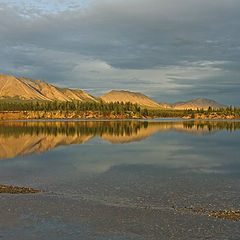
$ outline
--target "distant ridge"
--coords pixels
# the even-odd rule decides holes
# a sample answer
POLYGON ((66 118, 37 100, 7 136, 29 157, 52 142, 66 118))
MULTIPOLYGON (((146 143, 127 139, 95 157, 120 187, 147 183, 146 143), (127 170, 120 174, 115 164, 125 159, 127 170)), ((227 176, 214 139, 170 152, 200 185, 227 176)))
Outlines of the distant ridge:
POLYGON ((172 104, 164 103, 159 103, 159 104, 161 108, 170 109, 182 110, 183 109, 193 109, 191 110, 203 109, 205 110, 209 108, 209 107, 216 108, 222 108, 227 107, 211 99, 201 98, 196 98, 198 99, 188 100, 190 101, 177 102, 172 104))
POLYGON ((34 79, 22 77, 17 77, 9 75, 0 74, 0 99, 9 100, 34 100, 55 101, 53 100, 62 101, 87 101, 98 102, 100 98, 103 101, 108 103, 113 102, 130 102, 134 104, 137 104, 142 107, 154 108, 171 109, 181 110, 186 109, 203 109, 205 110, 209 108, 209 106, 213 108, 222 108, 227 107, 211 99, 199 98, 187 101, 172 103, 174 104, 162 103, 158 103, 152 100, 152 99, 141 93, 122 90, 113 90, 103 95, 98 98, 93 97, 82 90, 78 89, 61 88, 50 84, 40 79, 34 79))
POLYGON ((141 93, 135 92, 126 91, 122 90, 113 90, 99 97, 101 99, 106 102, 125 102, 123 103, 129 102, 140 105, 140 106, 153 107, 153 108, 160 107, 159 104, 154 101, 145 95, 141 93))
POLYGON ((66 88, 62 88, 56 87, 52 85, 41 80, 36 80, 28 78, 20 77, 18 78, 10 75, 6 75, 0 74, 0 99, 6 99, 17 98, 23 100, 47 100, 51 101, 55 100, 62 101, 70 101, 74 100, 83 101, 98 101, 94 97, 81 90, 75 90, 66 88))

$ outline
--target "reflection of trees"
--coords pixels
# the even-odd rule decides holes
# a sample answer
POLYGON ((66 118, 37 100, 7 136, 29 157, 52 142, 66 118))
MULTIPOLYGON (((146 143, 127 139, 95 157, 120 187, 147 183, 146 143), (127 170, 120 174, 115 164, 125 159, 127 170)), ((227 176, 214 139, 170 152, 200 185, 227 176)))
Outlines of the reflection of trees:
POLYGON ((203 135, 211 133, 215 131, 224 129, 231 131, 240 129, 240 122, 215 122, 193 121, 160 122, 130 121, 89 121, 71 122, 49 121, 35 122, 27 121, 25 122, 0 122, 0 159, 12 158, 16 156, 23 156, 31 154, 40 154, 62 145, 81 144, 87 141, 93 137, 98 136, 107 141, 113 144, 120 144, 141 141, 147 138, 157 132, 170 131, 185 132, 196 135, 203 135))
POLYGON ((54 122, 56 121, 48 122, 29 122, 4 122, 0 123, 0 136, 14 136, 16 137, 23 134, 34 135, 52 135, 56 136, 59 134, 69 136, 78 136, 82 135, 101 136, 105 134, 115 136, 129 136, 136 135, 142 129, 146 129, 150 126, 154 126, 160 130, 164 129, 165 130, 174 130, 175 127, 180 128, 187 131, 191 129, 198 130, 207 130, 210 132, 216 130, 225 130, 232 131, 240 129, 240 122, 214 121, 197 121, 175 122, 153 122, 131 121, 92 121, 70 122, 54 122))
POLYGON ((223 130, 232 131, 239 130, 240 128, 240 122, 230 121, 185 121, 187 122, 183 122, 183 127, 187 129, 202 129, 208 129, 209 132, 216 130, 223 130))
POLYGON ((35 135, 53 135, 57 136, 59 134, 69 136, 78 136, 82 135, 101 136, 105 134, 117 136, 121 136, 125 135, 130 136, 138 133, 141 128, 148 128, 148 122, 121 121, 98 121, 92 122, 87 122, 10 122, 0 123, 0 135, 5 136, 18 136, 23 134, 27 134, 32 136, 35 135))

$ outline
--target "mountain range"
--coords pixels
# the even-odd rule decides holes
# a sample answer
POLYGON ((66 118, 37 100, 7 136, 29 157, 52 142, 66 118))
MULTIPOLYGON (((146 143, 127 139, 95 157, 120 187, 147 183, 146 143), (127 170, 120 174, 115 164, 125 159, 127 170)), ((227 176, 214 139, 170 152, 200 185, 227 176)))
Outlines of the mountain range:
POLYGON ((184 102, 177 102, 172 104, 164 103, 158 103, 153 100, 145 95, 141 93, 121 90, 113 90, 97 98, 90 95, 82 90, 76 89, 63 88, 57 87, 39 79, 36 80, 28 78, 22 77, 17 77, 10 75, 6 75, 0 74, 0 99, 9 100, 13 99, 22 100, 34 100, 55 101, 53 100, 62 101, 90 101, 97 102, 101 100, 108 103, 111 102, 128 102, 135 103, 141 106, 153 108, 172 109, 194 109, 201 108, 206 109, 210 106, 214 108, 227 107, 224 105, 220 104, 214 100, 198 98, 184 102))

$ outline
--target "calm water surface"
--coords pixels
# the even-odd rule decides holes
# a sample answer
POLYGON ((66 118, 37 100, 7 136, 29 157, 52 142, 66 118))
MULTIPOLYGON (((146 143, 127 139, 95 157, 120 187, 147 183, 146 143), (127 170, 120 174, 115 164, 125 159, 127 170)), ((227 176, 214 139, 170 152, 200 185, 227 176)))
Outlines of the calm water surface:
POLYGON ((240 239, 240 222, 206 216, 205 212, 209 211, 230 210, 240 210, 240 122, 208 121, 96 121, 67 122, 46 121, 42 122, 0 122, 0 184, 30 187, 41 190, 39 194, 20 195, 0 194, 0 239, 16 239, 20 240, 37 239, 68 239, 127 240, 160 239, 240 239), (200 208, 204 210, 200 214, 193 211, 200 208))

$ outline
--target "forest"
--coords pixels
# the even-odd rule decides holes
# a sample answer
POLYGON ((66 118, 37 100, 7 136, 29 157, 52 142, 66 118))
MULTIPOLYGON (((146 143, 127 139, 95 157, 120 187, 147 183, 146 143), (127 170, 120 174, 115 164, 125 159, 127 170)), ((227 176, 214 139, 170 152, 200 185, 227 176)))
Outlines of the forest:
POLYGON ((51 101, 26 101, 12 102, 0 101, 0 111, 43 111, 47 112, 52 111, 63 111, 61 112, 72 111, 77 113, 86 112, 96 112, 101 114, 105 116, 112 114, 113 115, 126 115, 131 118, 132 115, 138 116, 149 117, 181 117, 185 114, 183 110, 167 110, 153 109, 142 107, 137 104, 134 104, 129 102, 125 103, 121 102, 116 102, 106 103, 102 101, 96 102, 84 101, 86 102, 74 101, 69 102, 51 101))
POLYGON ((125 103, 121 102, 115 102, 107 103, 102 101, 96 102, 84 101, 86 102, 76 101, 67 102, 53 101, 15 101, 17 102, 0 101, 0 112, 11 112, 15 111, 36 112, 52 112, 57 111, 61 113, 72 112, 76 113, 78 115, 82 113, 86 114, 90 112, 107 118, 113 116, 119 116, 123 118, 155 118, 159 117, 168 118, 184 118, 182 117, 191 118, 211 118, 218 117, 225 118, 229 116, 232 118, 240 118, 240 108, 233 107, 231 106, 224 108, 215 109, 210 107, 206 110, 202 109, 192 110, 193 109, 181 110, 170 109, 152 108, 146 108, 130 102, 125 103))

